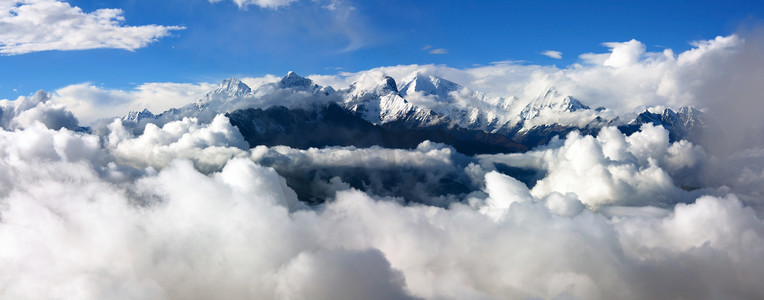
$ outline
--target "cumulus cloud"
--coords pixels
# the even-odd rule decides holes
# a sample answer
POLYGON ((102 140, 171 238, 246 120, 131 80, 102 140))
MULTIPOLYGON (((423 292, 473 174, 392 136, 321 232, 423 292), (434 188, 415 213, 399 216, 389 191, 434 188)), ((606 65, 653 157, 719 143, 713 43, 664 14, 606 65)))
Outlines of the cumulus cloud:
POLYGON ((686 141, 669 143, 668 133, 664 128, 645 124, 638 133, 626 136, 613 127, 604 127, 596 137, 582 135, 577 132, 572 132, 563 140, 554 140, 548 145, 527 153, 513 154, 481 155, 481 166, 487 170, 495 168, 496 164, 533 169, 544 170, 544 176, 534 183, 530 191, 533 196, 543 198, 557 193, 563 195, 571 194, 592 209, 615 205, 660 206, 672 205, 677 202, 687 202, 708 191, 684 191, 679 186, 697 186, 700 179, 697 174, 703 165, 706 155, 703 149, 686 141))
POLYGON ((562 57, 562 52, 558 51, 551 50, 547 50, 542 52, 539 54, 552 58, 557 59, 561 59, 562 57))
POLYGON ((161 168, 170 164, 173 160, 181 158, 193 160, 198 169, 208 172, 220 169, 229 159, 246 155, 245 149, 249 146, 236 128, 231 125, 228 119, 222 115, 218 115, 208 124, 199 124, 197 119, 188 118, 164 124, 161 128, 151 123, 147 124, 141 136, 134 137, 122 124, 121 119, 115 119, 109 126, 108 144, 112 152, 119 161, 140 168, 150 167, 161 168))
POLYGON ((61 105, 53 103, 49 94, 43 91, 39 91, 30 97, 22 96, 13 101, 5 100, 0 100, 0 127, 9 130, 27 128, 39 123, 49 128, 55 129, 66 128, 72 130, 78 129, 78 119, 61 105))
POLYGON ((170 35, 171 31, 186 29, 180 26, 145 25, 141 26, 123 26, 119 24, 125 20, 121 9, 101 9, 88 13, 82 11, 79 7, 73 6, 66 2, 54 0, 12 0, 0 4, 0 54, 13 55, 52 50, 78 50, 102 48, 124 49, 132 51, 144 47, 160 38, 170 35))

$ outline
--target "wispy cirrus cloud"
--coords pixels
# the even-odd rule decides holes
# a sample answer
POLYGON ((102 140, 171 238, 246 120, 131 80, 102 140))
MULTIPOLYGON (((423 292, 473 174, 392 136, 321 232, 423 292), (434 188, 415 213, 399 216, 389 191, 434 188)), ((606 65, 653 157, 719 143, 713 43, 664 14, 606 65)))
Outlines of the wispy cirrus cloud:
MULTIPOLYGON (((378 33, 378 29, 371 27, 365 14, 355 7, 352 1, 342 0, 313 0, 309 1, 291 0, 230 0, 241 10, 246 11, 253 6, 261 9, 248 12, 258 17, 257 28, 264 29, 255 34, 265 36, 266 40, 257 41, 260 47, 264 44, 276 47, 275 51, 282 53, 290 49, 303 48, 304 46, 295 44, 309 43, 312 47, 318 44, 330 48, 329 52, 337 54, 355 51, 379 42, 383 35, 378 33)), ((228 0, 207 0, 211 3, 222 3, 228 0)), ((247 34, 251 34, 252 28, 247 27, 247 34)), ((242 21, 248 24, 249 21, 242 21)))
POLYGON ((446 54, 448 53, 447 49, 441 48, 437 48, 429 51, 430 54, 446 54))
POLYGON ((42 51, 57 50, 80 50, 102 48, 122 49, 132 51, 144 47, 162 37, 169 36, 171 31, 186 29, 181 26, 147 25, 143 26, 123 26, 119 23, 125 21, 122 9, 99 9, 89 13, 85 12, 77 6, 73 6, 66 2, 54 0, 14 0, 0 2, 0 54, 9 55, 16 55, 42 51))
MULTIPOLYGON (((240 8, 245 8, 251 5, 254 5, 259 7, 264 8, 276 9, 283 6, 287 6, 294 2, 298 0, 232 0, 240 8)), ((212 3, 216 3, 224 0, 208 0, 212 3)))
POLYGON ((448 53, 447 49, 443 48, 432 48, 434 47, 430 45, 426 45, 421 49, 424 51, 426 51, 431 54, 446 54, 448 53))

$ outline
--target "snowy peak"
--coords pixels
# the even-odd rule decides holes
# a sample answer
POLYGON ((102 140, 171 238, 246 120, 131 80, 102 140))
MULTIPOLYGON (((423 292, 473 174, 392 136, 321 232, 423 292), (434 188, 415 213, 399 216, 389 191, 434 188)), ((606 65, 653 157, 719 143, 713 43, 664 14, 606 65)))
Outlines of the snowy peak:
POLYGON ((405 97, 414 93, 421 93, 425 95, 432 95, 437 97, 441 102, 447 99, 450 92, 457 91, 461 88, 461 86, 448 80, 435 76, 429 75, 425 75, 417 71, 403 78, 400 90, 400 94, 405 97))
POLYGON ((673 141, 681 139, 686 139, 692 142, 697 142, 702 137, 704 130, 709 127, 709 124, 714 122, 701 111, 691 107, 681 107, 676 112, 666 107, 661 113, 654 113, 646 110, 641 113, 627 125, 619 128, 626 132, 633 132, 639 129, 642 124, 647 124, 660 125, 669 131, 669 138, 673 141))
POLYGON ((147 109, 143 109, 142 111, 131 111, 124 116, 122 118, 123 121, 127 121, 138 122, 142 119, 147 118, 153 118, 156 116, 147 109))
POLYGON ((286 76, 285 76, 278 82, 278 86, 282 88, 298 88, 305 89, 318 87, 314 85, 313 81, 307 78, 301 76, 292 71, 289 71, 286 76))
POLYGON ((391 94, 399 95, 396 80, 389 76, 381 74, 364 74, 350 85, 345 91, 351 98, 358 98, 369 97, 365 95, 378 95, 376 96, 391 94))
POLYGON ((385 76, 383 79, 383 84, 379 85, 381 86, 383 90, 388 90, 394 93, 399 93, 398 89, 397 84, 393 78, 389 76, 385 76))
POLYGON ((274 87, 278 89, 290 90, 293 92, 308 92, 317 95, 322 94, 326 96, 333 94, 336 92, 331 86, 322 87, 314 83, 311 79, 303 77, 292 71, 289 71, 281 80, 269 86, 270 88, 274 87))
POLYGON ((251 88, 247 85, 236 78, 230 78, 222 81, 218 87, 218 88, 213 91, 213 93, 221 95, 225 95, 231 97, 237 97, 245 95, 251 93, 251 88))
POLYGON ((680 108, 677 113, 679 116, 682 122, 686 127, 701 126, 705 126, 708 120, 707 116, 701 111, 691 107, 686 106, 680 108))
POLYGON ((397 121, 401 121, 405 123, 424 123, 427 119, 430 111, 426 111, 410 103, 399 95, 396 81, 392 77, 380 74, 365 74, 344 91, 344 107, 374 124, 382 124, 397 121))
POLYGON ((207 105, 213 101, 227 101, 251 94, 251 88, 240 80, 232 77, 222 81, 216 89, 206 94, 204 98, 197 101, 196 106, 201 107, 207 105))
POLYGON ((559 113, 562 112, 573 112, 579 110, 589 109, 590 108, 571 96, 563 96, 554 89, 548 89, 538 97, 529 103, 520 113, 521 118, 525 120, 535 118, 542 114, 542 112, 547 111, 559 113))

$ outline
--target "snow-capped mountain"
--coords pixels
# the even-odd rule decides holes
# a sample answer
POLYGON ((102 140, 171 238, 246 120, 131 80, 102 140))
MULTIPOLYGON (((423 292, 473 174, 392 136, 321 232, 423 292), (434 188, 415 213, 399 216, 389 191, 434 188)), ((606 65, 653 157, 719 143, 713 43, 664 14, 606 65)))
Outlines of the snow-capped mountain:
POLYGON ((432 95, 439 102, 450 102, 450 93, 455 92, 462 88, 460 85, 442 78, 436 76, 423 74, 416 70, 415 72, 405 77, 401 81, 400 94, 405 97, 419 93, 426 95, 432 95))
POLYGON ((229 78, 222 81, 218 87, 214 90, 205 95, 205 97, 197 101, 197 106, 201 106, 214 101, 228 101, 242 97, 251 94, 252 92, 251 88, 237 78, 229 78))
POLYGON ((446 119, 453 124, 464 128, 477 129, 489 132, 494 132, 503 125, 510 121, 510 109, 514 99, 496 98, 489 98, 485 94, 469 89, 458 84, 436 76, 423 74, 417 71, 403 78, 400 93, 403 98, 417 106, 430 110, 446 119))
POLYGON ((578 100, 568 95, 563 96, 556 90, 552 88, 549 88, 538 97, 524 107, 520 114, 520 118, 524 120, 528 120, 550 114, 555 114, 573 112, 580 110, 590 109, 589 107, 583 104, 578 100))
POLYGON ((137 114, 132 112, 122 119, 139 123, 143 120, 160 125, 173 120, 179 120, 185 117, 195 117, 201 122, 208 122, 218 114, 230 112, 241 109, 254 108, 265 108, 273 106, 298 107, 335 101, 335 90, 330 87, 323 87, 313 83, 310 79, 302 77, 293 72, 290 72, 279 81, 261 85, 254 90, 242 81, 236 78, 229 78, 222 81, 217 87, 195 102, 178 108, 173 108, 156 115, 150 114, 137 114))
POLYGON ((155 116, 154 114, 149 111, 149 110, 144 108, 142 111, 131 111, 129 112, 124 116, 122 118, 123 121, 127 121, 138 122, 142 119, 147 118, 154 118, 155 116))
POLYGON ((399 93, 396 82, 393 78, 388 76, 376 77, 372 75, 365 76, 350 85, 348 89, 340 91, 343 95, 343 106, 373 124, 382 124, 394 122, 400 122, 412 125, 420 125, 438 123, 430 111, 416 106, 404 99, 399 93))
POLYGON ((654 113, 646 110, 635 117, 632 121, 625 125, 619 126, 619 128, 622 132, 629 133, 636 132, 642 124, 650 124, 662 126, 669 131, 669 137, 671 141, 685 139, 695 142, 699 141, 703 134, 703 131, 709 127, 709 118, 701 111, 691 107, 681 107, 676 112, 666 107, 661 113, 654 113))
POLYGON ((277 83, 278 87, 283 88, 297 88, 305 90, 310 89, 319 89, 319 86, 313 83, 313 81, 307 78, 302 77, 292 71, 289 71, 286 76, 285 76, 277 83))
POLYGON ((508 125, 500 131, 518 141, 523 141, 525 145, 533 146, 545 143, 554 135, 563 136, 573 130, 578 130, 584 133, 596 133, 601 127, 609 124, 617 118, 612 112, 602 108, 592 109, 575 98, 569 95, 563 95, 553 88, 548 88, 529 102, 514 119, 514 123, 508 125))

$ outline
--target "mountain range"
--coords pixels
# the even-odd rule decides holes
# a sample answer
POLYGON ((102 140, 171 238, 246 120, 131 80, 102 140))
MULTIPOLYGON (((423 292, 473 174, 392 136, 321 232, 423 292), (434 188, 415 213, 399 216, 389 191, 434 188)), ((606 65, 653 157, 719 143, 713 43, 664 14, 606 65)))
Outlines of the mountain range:
POLYGON ((123 122, 138 133, 148 122, 159 125, 186 117, 193 117, 208 123, 216 114, 225 113, 232 125, 236 126, 250 145, 285 145, 302 149, 313 147, 338 146, 413 148, 422 141, 428 140, 447 144, 464 154, 519 152, 547 143, 555 136, 563 136, 574 129, 586 134, 595 134, 604 126, 616 126, 623 132, 629 134, 638 131, 642 124, 660 125, 667 129, 671 140, 686 139, 697 142, 710 121, 704 113, 694 108, 682 107, 676 111, 666 108, 660 114, 646 110, 635 117, 616 116, 606 108, 591 108, 572 96, 562 94, 550 87, 531 101, 520 102, 517 98, 491 97, 440 77, 416 72, 404 77, 399 84, 393 77, 370 73, 364 74, 347 88, 338 90, 332 87, 315 84, 311 79, 290 72, 279 81, 265 84, 253 89, 236 78, 224 79, 217 88, 195 102, 179 108, 174 108, 156 115, 147 110, 132 112, 123 117, 123 122))

